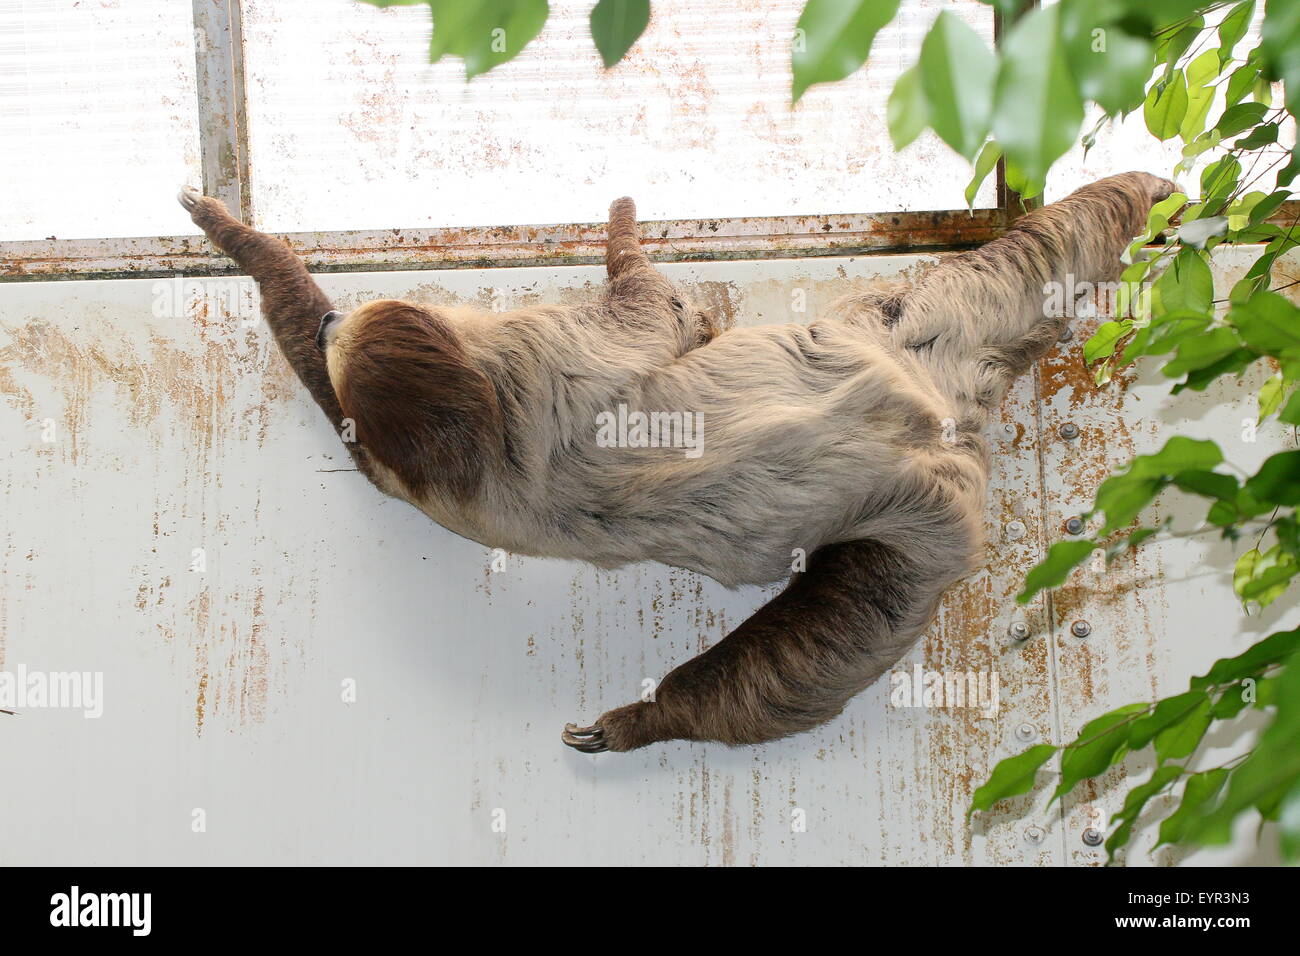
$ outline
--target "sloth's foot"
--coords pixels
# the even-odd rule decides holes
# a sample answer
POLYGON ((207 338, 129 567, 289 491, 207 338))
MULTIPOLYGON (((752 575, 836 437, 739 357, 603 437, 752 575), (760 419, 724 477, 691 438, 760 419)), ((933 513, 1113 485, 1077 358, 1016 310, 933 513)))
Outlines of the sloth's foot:
POLYGON ((205 196, 194 187, 184 186, 177 195, 178 202, 190 213, 192 221, 206 231, 216 224, 233 220, 225 206, 220 200, 205 196))
POLYGON ((574 723, 567 723, 561 740, 567 745, 581 752, 588 753, 596 753, 608 751, 608 746, 604 740, 604 732, 599 724, 579 729, 574 723))
POLYGON ((619 752, 632 750, 671 736, 659 733, 652 727, 656 704, 639 702, 606 712, 592 726, 579 728, 573 723, 567 724, 561 740, 567 745, 583 753, 619 752))

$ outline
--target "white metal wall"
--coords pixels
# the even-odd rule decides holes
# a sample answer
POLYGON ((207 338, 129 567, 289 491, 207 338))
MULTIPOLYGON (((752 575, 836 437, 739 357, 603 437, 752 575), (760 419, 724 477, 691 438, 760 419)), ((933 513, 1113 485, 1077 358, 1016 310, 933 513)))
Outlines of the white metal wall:
MULTIPOLYGON (((1078 359, 1085 331, 1018 384, 991 431, 995 455, 987 566, 951 592, 938 619, 901 666, 998 672, 1002 708, 991 720, 969 710, 891 708, 884 679, 826 728, 788 741, 742 750, 678 742, 592 759, 560 745, 561 726, 637 698, 641 685, 720 638, 776 589, 729 591, 692 573, 646 564, 607 574, 575 563, 512 557, 496 572, 489 553, 372 489, 358 474, 273 347, 268 329, 198 301, 181 316, 158 307, 166 279, 0 284, 0 668, 104 672, 104 716, 35 707, 0 719, 7 771, 0 793, 0 864, 339 863, 1080 864, 1102 859, 1080 841, 1082 830, 1119 807, 1118 774, 1049 814, 1044 791, 966 825, 965 807, 993 762, 1023 747, 1026 736, 1053 740, 1114 705, 1177 690, 1186 677, 1279 624, 1274 613, 1245 620, 1230 591, 1228 548, 1205 537, 1153 544, 1101 576, 1082 570, 1066 588, 1022 612, 1034 634, 1022 644, 1007 635, 1022 577, 1111 467, 1162 444, 1173 429, 1218 438, 1230 459, 1249 467, 1286 440, 1278 428, 1241 439, 1253 400, 1218 408, 1219 391, 1163 402, 1168 386, 1147 370, 1123 388, 1094 393, 1078 359), (1081 426, 1081 438, 1064 442, 1056 430, 1067 419, 1081 426), (1076 618, 1093 626, 1086 641, 1067 635, 1076 618), (343 702, 344 682, 355 681, 356 702, 343 702), (207 570, 190 570, 200 548, 207 570)), ((665 269, 730 321, 760 323, 806 320, 853 284, 916 269, 915 257, 678 264, 665 269)), ((510 304, 594 295, 602 270, 578 268, 325 275, 321 283, 341 307, 379 296, 510 304)), ((1264 859, 1248 839, 1226 861, 1264 859)), ((1140 863, 1154 833, 1136 838, 1140 863)))

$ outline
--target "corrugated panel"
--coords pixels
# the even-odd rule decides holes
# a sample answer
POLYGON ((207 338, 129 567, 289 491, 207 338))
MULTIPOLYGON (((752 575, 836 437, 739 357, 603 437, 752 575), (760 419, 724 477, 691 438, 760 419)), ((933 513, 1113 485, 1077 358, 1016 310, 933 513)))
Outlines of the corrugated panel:
POLYGON ((190 3, 179 0, 0 0, 0 179, 6 194, 0 209, 0 234, 5 240, 166 235, 177 231, 172 185, 200 182, 192 13, 190 3))
MULTIPOLYGON (((605 72, 589 38, 588 0, 555 0, 546 28, 519 58, 465 84, 462 63, 454 58, 428 65, 429 15, 426 6, 381 10, 350 0, 248 0, 244 3, 255 207, 262 227, 277 231, 434 226, 487 226, 599 219, 612 196, 636 194, 644 219, 668 219, 963 208, 970 167, 930 135, 899 156, 890 147, 884 107, 895 76, 915 61, 922 35, 942 6, 952 7, 992 43, 992 7, 969 0, 954 4, 917 0, 904 3, 898 21, 879 34, 869 66, 843 83, 813 88, 793 111, 790 106, 790 44, 803 0, 657 0, 650 25, 625 62, 605 72)), ((991 183, 978 197, 981 206, 994 205, 991 183)))

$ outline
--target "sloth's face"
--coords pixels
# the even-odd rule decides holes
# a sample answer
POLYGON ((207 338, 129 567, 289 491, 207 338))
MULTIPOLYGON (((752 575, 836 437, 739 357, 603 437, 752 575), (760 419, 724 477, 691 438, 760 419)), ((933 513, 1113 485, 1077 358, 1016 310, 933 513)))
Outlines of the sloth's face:
POLYGON ((317 347, 324 351, 328 375, 344 415, 356 424, 356 439, 378 461, 396 473, 415 494, 438 482, 457 494, 467 494, 472 463, 483 453, 472 445, 493 443, 489 437, 499 430, 499 414, 492 385, 467 356, 455 330, 441 313, 399 300, 380 300, 364 304, 346 314, 331 311, 322 317, 316 338, 317 347))

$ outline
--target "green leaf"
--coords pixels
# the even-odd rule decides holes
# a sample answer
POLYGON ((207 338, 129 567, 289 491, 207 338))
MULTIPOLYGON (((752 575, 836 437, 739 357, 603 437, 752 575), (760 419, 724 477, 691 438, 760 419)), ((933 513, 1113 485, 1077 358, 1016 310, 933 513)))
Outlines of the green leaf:
MULTIPOLYGON (((1200 314, 1208 314, 1213 310, 1214 289, 1212 273, 1203 256, 1195 249, 1183 248, 1153 286, 1153 301, 1161 310, 1166 312, 1185 311, 1200 314)), ((1188 226, 1184 225, 1180 230, 1180 236, 1188 226)))
POLYGON ((796 103, 812 84, 843 80, 865 64, 877 33, 895 17, 900 0, 808 0, 797 23, 795 39, 792 50, 793 99, 796 103))
POLYGON ((1234 589, 1243 600, 1257 600, 1261 606, 1267 606, 1285 591, 1290 581, 1300 570, 1296 558, 1283 550, 1280 546, 1276 546, 1262 555, 1256 548, 1246 552, 1238 559, 1234 572, 1234 589))
POLYGON ((1190 687, 1203 688, 1235 682, 1250 677, 1254 677, 1264 670, 1289 658, 1300 650, 1300 628, 1291 631, 1277 632, 1257 643, 1238 656, 1218 660, 1205 675, 1192 679, 1190 687))
POLYGON ((1201 175, 1202 195, 1202 207, 1205 215, 1217 211, 1218 205, 1237 189, 1242 169, 1240 162, 1230 153, 1208 166, 1201 175))
POLYGON ((1209 367, 1223 359, 1232 356, 1241 346, 1234 329, 1221 327, 1213 329, 1201 336, 1185 340, 1179 346, 1176 357, 1162 369, 1162 374, 1171 379, 1192 371, 1209 367))
POLYGON ((1231 60, 1234 47, 1245 36, 1254 15, 1255 5, 1254 0, 1246 0, 1234 6, 1221 22, 1217 31, 1220 43, 1219 55, 1221 64, 1225 65, 1231 60))
POLYGON ((1182 842, 1185 837, 1189 824, 1201 815, 1203 808, 1213 803, 1229 778, 1231 771, 1221 768, 1190 775, 1187 780, 1179 807, 1161 823, 1157 846, 1182 842))
POLYGON ((1247 480, 1245 487, 1250 494, 1262 502, 1288 506, 1300 504, 1300 451, 1290 451, 1276 454, 1267 459, 1256 474, 1247 480))
POLYGON ((1118 822, 1118 826, 1105 843, 1109 858, 1113 860, 1114 852, 1128 843, 1134 826, 1148 802, 1182 774, 1182 767, 1175 765, 1165 765, 1157 768, 1149 780, 1129 791, 1122 808, 1111 820, 1112 825, 1118 822))
POLYGON ((897 78, 887 103, 887 121, 891 139, 896 150, 902 150, 916 139, 929 123, 929 107, 920 83, 919 63, 901 73, 897 78))
POLYGON ((1142 103, 1146 84, 1153 72, 1152 45, 1147 36, 1135 36, 1114 23, 1102 25, 1094 7, 1086 3, 1060 4, 1060 31, 1069 68, 1084 99, 1096 102, 1110 115, 1129 110, 1142 103))
POLYGON ((1157 702, 1150 714, 1134 720, 1130 727, 1127 745, 1131 751, 1137 751, 1145 747, 1161 733, 1170 727, 1186 720, 1204 704, 1210 700, 1204 690, 1191 690, 1182 694, 1157 702))
POLYGON ((1235 326, 1243 341, 1250 347, 1269 354, 1275 354, 1300 349, 1300 309, 1284 297, 1271 291, 1261 291, 1252 296, 1248 301, 1231 309, 1227 319, 1235 326))
POLYGON ((1278 373, 1270 377, 1261 388, 1259 394, 1259 412, 1258 421, 1261 422, 1279 408, 1284 397, 1284 387, 1282 374, 1278 373))
POLYGON ((1144 117, 1148 130, 1161 141, 1171 139, 1178 133, 1188 108, 1188 95, 1185 80, 1181 70, 1176 70, 1166 83, 1153 85, 1144 103, 1144 117))
POLYGON ((1124 756, 1127 751, 1129 723, 1132 717, 1149 709, 1148 704, 1129 704, 1096 718, 1084 726, 1075 742, 1062 749, 1061 780, 1053 795, 1053 801, 1069 792, 1080 780, 1092 778, 1105 771, 1124 756))
POLYGON ((1238 140, 1234 145, 1235 149, 1252 150, 1259 149, 1277 142, 1280 127, 1275 123, 1269 123, 1256 127, 1249 135, 1238 140))
MULTIPOLYGON (((1164 63, 1166 67, 1165 79, 1169 78, 1174 71, 1174 67, 1183 54, 1200 35, 1204 25, 1203 17, 1198 16, 1177 31, 1167 32, 1157 40, 1154 56, 1155 63, 1164 63)), ((1181 19, 1185 11, 1179 11, 1171 20, 1181 19)), ((1160 23, 1160 17, 1155 17, 1156 22, 1160 23)))
POLYGON ((1211 470, 1222 461, 1222 454, 1215 442, 1194 440, 1183 436, 1174 436, 1155 454, 1135 457, 1123 472, 1108 477, 1100 486, 1096 495, 1095 509, 1105 513, 1106 523, 1100 534, 1106 535, 1130 523, 1163 489, 1175 475, 1188 471, 1202 472, 1211 470))
POLYGON ((1232 106, 1226 109, 1214 127, 1222 139, 1227 139, 1237 135, 1257 125, 1267 112, 1267 108, 1261 104, 1251 102, 1232 106))
POLYGON ((1057 750, 1055 746, 1041 743, 1020 754, 1000 761, 994 769, 987 782, 974 792, 968 816, 978 810, 987 810, 1000 800, 1024 794, 1032 790, 1036 773, 1057 750))
POLYGON ((1185 381, 1174 386, 1171 394, 1177 394, 1186 389, 1202 391, 1218 378, 1224 375, 1241 372, 1256 360, 1257 354, 1247 349, 1240 349, 1219 360, 1191 371, 1185 381))
POLYGON ((1188 469, 1173 476, 1172 483, 1182 490, 1205 497, 1225 501, 1235 501, 1239 491, 1239 487, 1236 480, 1233 476, 1205 470, 1188 469))
POLYGON ((1238 105, 1241 101, 1253 88, 1256 81, 1261 74, 1258 65, 1248 64, 1233 71, 1225 88, 1225 105, 1232 107, 1238 105))
POLYGON ((1007 35, 1001 47, 1001 65, 997 78, 992 125, 996 138, 1009 158, 1013 159, 1030 182, 1042 184, 1052 163, 1074 146, 1084 115, 1081 97, 1068 68, 1057 27, 1057 7, 1045 7, 1033 11, 1018 21, 1007 35))
POLYGON ((1090 540, 1068 540, 1055 543, 1050 549, 1046 557, 1027 574, 1023 590, 1016 599, 1019 604, 1026 604, 1039 591, 1049 588, 1055 588, 1064 582, 1072 569, 1087 559, 1098 546, 1090 540))
POLYGON ((1154 748, 1157 759, 1161 764, 1173 759, 1180 759, 1190 756, 1196 749, 1212 721, 1211 711, 1212 701, 1206 696, 1195 708, 1178 720, 1170 724, 1155 736, 1154 748))
POLYGON ((1214 441, 1193 439, 1183 436, 1172 436, 1159 451, 1150 455, 1135 456, 1125 474, 1137 476, 1170 476, 1189 470, 1208 470, 1223 462, 1222 452, 1214 441))
POLYGON ((1290 787, 1281 801, 1276 818, 1278 823, 1279 845, 1285 862, 1293 865, 1300 861, 1300 781, 1290 787))
POLYGON ((989 141, 982 148, 976 161, 973 178, 965 190, 965 198, 969 208, 973 208, 974 199, 983 181, 996 166, 998 160, 1002 154, 1001 147, 994 141, 989 141))
POLYGON ((1084 359, 1086 364, 1091 364, 1099 359, 1113 355, 1117 344, 1121 340, 1132 330, 1132 321, 1124 320, 1119 322, 1111 321, 1103 323, 1085 345, 1084 350, 1084 359))
POLYGON ((1287 424, 1300 426, 1300 390, 1292 395, 1283 408, 1279 415, 1279 420, 1287 424))
POLYGON ((1283 189, 1275 192, 1251 207, 1249 220, 1251 224, 1257 224, 1268 218, 1287 200, 1291 197, 1290 191, 1283 189))
POLYGON ((1184 141, 1190 141, 1199 135, 1203 130, 1214 95, 1214 87, 1208 85, 1217 74, 1219 66, 1218 52, 1214 50, 1207 50, 1194 59, 1188 66, 1186 72, 1188 91, 1188 104, 1183 120, 1179 128, 1179 134, 1184 141))
POLYGON ((1204 315, 1187 311, 1176 311, 1161 314, 1153 318, 1151 328, 1151 337, 1146 352, 1153 355, 1164 354, 1175 350, 1180 343, 1191 336, 1200 335, 1211 323, 1210 318, 1204 315))
POLYGON ((973 159, 987 136, 992 110, 994 83, 997 71, 997 59, 971 27, 949 10, 942 10, 922 43, 920 61, 921 83, 930 111, 930 122, 938 136, 957 152, 968 159, 973 159))
POLYGON ((547 0, 389 0, 363 0, 368 3, 381 7, 427 3, 431 9, 434 24, 430 50, 430 62, 437 62, 448 53, 464 59, 467 80, 486 72, 518 55, 540 32, 549 14, 547 0))
POLYGON ((1265 18, 1261 30, 1260 48, 1268 78, 1282 81, 1284 85, 1287 109, 1293 116, 1300 115, 1300 7, 1291 0, 1272 0, 1266 5, 1265 18))
POLYGON ((1191 822, 1186 833, 1187 839, 1206 844, 1226 843, 1231 839, 1233 822, 1242 813, 1264 803, 1284 788, 1290 789, 1300 778, 1300 658, 1293 655, 1284 661, 1282 669, 1276 677, 1273 697, 1276 707, 1274 720, 1261 734, 1254 748, 1244 762, 1233 771, 1223 800, 1209 813, 1191 822))
POLYGON ((590 13, 590 29, 592 38, 601 56, 606 68, 613 67, 623 58, 648 25, 650 14, 650 0, 599 0, 590 13))

